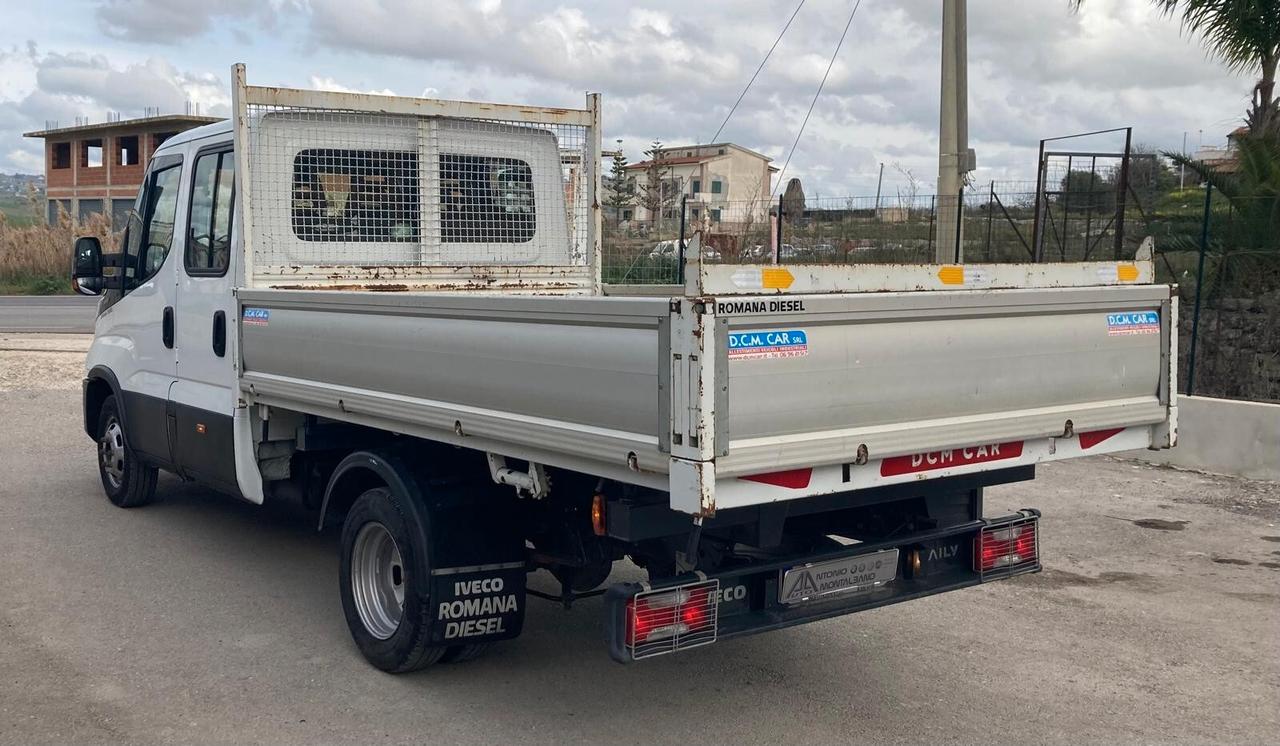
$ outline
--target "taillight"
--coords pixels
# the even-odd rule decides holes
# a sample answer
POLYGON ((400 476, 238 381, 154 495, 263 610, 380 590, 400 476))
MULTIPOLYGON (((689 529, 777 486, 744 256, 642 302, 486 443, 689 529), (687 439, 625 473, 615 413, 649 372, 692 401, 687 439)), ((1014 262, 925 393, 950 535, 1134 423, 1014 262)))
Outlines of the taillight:
POLYGON ((974 554, 975 570, 983 574, 1008 570, 1022 569, 1030 565, 1038 564, 1038 521, 1034 518, 982 529, 975 541, 974 554))
POLYGON ((626 644, 633 660, 689 648, 714 642, 717 636, 719 581, 715 580, 641 593, 626 602, 626 644))

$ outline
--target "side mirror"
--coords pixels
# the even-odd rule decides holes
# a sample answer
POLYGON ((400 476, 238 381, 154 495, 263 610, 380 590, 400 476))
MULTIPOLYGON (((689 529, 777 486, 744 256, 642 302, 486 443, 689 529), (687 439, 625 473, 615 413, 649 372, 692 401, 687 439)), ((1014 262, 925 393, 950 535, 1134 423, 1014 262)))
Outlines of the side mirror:
POLYGON ((106 288, 103 275, 101 243, 97 237, 79 237, 74 244, 72 275, 73 286, 77 293, 84 295, 98 295, 106 288))

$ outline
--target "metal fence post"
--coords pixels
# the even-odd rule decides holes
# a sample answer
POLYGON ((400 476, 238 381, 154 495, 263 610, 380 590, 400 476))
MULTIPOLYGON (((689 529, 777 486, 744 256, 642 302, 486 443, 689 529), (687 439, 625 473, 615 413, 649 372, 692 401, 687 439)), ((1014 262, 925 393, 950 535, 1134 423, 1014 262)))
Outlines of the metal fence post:
POLYGON ((931 205, 929 213, 928 248, 928 256, 934 257, 934 227, 937 214, 937 194, 931 196, 931 205))
POLYGON ((991 246, 992 238, 995 201, 994 180, 990 181, 990 190, 987 214, 987 229, 986 244, 984 252, 984 261, 989 262, 995 261, 991 254, 991 246))
POLYGON ((1044 260, 1043 251, 1043 230, 1042 221, 1044 210, 1045 191, 1047 187, 1046 182, 1046 174, 1047 166, 1045 153, 1046 149, 1046 141, 1041 139, 1039 147, 1038 165, 1036 185, 1035 208, 1033 222, 1032 242, 1033 250, 1033 262, 1039 263, 1044 260))
POLYGON ((784 218, 784 209, 783 211, 784 196, 780 195, 778 201, 778 213, 776 227, 777 238, 776 242, 777 248, 777 252, 775 256, 775 263, 778 264, 782 263, 783 240, 784 234, 783 228, 784 218))
POLYGON ((1122 257, 1124 237, 1125 237, 1125 216, 1127 205, 1127 196, 1130 168, 1130 161, 1132 146, 1132 127, 1126 128, 1125 149, 1119 176, 1119 191, 1117 197, 1114 258, 1119 261, 1122 257))
POLYGON ((1194 390, 1195 367, 1204 280, 1204 270, 1210 226, 1212 184, 1206 181, 1205 198, 1205 203, 1198 262, 1197 280, 1190 345, 1188 355, 1188 366, 1186 378, 1186 395, 1191 396, 1194 390))
POLYGON ((681 196, 680 206, 679 229, 679 236, 677 246, 677 284, 683 285, 685 281, 685 252, 686 244, 685 240, 686 230, 686 210, 688 195, 686 194, 681 196))

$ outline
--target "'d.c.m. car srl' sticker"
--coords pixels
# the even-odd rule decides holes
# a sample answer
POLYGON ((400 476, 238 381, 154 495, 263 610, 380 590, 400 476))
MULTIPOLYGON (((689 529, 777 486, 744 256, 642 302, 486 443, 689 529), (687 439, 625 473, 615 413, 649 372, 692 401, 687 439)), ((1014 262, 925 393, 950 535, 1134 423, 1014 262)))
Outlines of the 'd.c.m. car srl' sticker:
POLYGON ((792 358, 808 356, 809 348, 807 333, 803 330, 786 330, 734 332, 728 335, 728 357, 732 360, 792 358))

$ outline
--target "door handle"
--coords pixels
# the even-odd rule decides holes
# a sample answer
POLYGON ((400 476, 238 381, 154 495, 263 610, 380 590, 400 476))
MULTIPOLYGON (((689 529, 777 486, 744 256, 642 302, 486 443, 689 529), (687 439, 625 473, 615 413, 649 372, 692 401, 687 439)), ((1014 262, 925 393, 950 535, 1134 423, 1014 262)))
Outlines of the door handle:
POLYGON ((166 306, 163 311, 162 326, 162 336, 164 347, 171 349, 174 347, 174 308, 171 306, 166 306))
POLYGON ((219 310, 214 313, 212 323, 212 348, 215 355, 220 358, 225 356, 226 346, 226 320, 225 311, 219 310))

